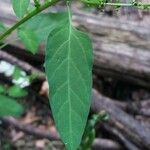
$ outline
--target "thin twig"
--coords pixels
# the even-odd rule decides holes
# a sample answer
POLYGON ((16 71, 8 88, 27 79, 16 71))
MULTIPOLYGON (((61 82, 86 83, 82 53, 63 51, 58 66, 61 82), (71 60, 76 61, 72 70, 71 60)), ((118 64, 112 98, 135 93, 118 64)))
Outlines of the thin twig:
POLYGON ((6 124, 14 126, 15 128, 31 135, 34 135, 41 138, 46 138, 50 140, 60 140, 59 137, 55 136, 57 135, 52 135, 52 133, 42 131, 36 128, 34 128, 30 125, 26 125, 22 124, 18 121, 12 117, 7 117, 9 118, 1 118, 1 121, 6 124))
POLYGON ((21 25, 25 22, 27 21, 34 16, 46 9, 50 6, 51 6, 58 2, 60 0, 52 0, 48 2, 47 2, 34 10, 27 15, 13 26, 4 33, 5 34, 0 35, 0 41, 4 40, 8 35, 9 35, 21 25))
POLYGON ((6 52, 5 52, 1 50, 0 51, 0 59, 5 60, 12 64, 16 65, 28 73, 31 74, 37 75, 38 78, 45 79, 45 74, 43 72, 32 66, 28 63, 24 61, 20 60, 14 56, 11 55, 6 52))
POLYGON ((110 3, 112 2, 106 2, 102 0, 100 1, 94 2, 91 0, 92 1, 88 0, 81 0, 82 2, 88 4, 88 5, 92 5, 102 7, 107 5, 108 6, 123 7, 131 7, 129 6, 134 7, 135 7, 139 9, 150 9, 150 3, 143 3, 134 1, 131 3, 124 3, 120 2, 122 3, 118 2, 119 3, 115 2, 110 3))

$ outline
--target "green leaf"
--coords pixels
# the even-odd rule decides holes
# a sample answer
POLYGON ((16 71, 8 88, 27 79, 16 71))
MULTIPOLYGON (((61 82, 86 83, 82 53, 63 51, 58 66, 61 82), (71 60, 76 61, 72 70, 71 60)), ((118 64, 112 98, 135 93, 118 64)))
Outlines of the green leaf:
POLYGON ((22 25, 23 28, 33 30, 36 35, 40 43, 41 42, 45 42, 47 39, 50 32, 57 26, 61 24, 63 18, 66 18, 67 14, 66 12, 60 12, 62 13, 58 12, 60 13, 50 13, 40 14, 27 21, 27 22, 22 25))
POLYGON ((8 95, 15 98, 23 97, 27 95, 28 94, 26 90, 25 90, 19 86, 17 85, 15 85, 11 87, 8 89, 8 95))
POLYGON ((12 0, 12 3, 14 11, 17 17, 21 18, 26 14, 30 1, 31 0, 12 0))
POLYGON ((55 29, 51 32, 48 38, 46 51, 45 66, 46 73, 50 89, 50 103, 52 110, 55 122, 61 137, 68 150, 76 150, 80 143, 84 130, 86 124, 91 102, 92 77, 92 65, 93 61, 92 48, 91 42, 88 36, 74 28, 71 24, 70 21, 64 22, 62 26, 55 29))
POLYGON ((0 23, 0 33, 2 33, 6 31, 7 30, 5 26, 4 27, 3 23, 0 23))
POLYGON ((20 116, 23 112, 23 107, 15 101, 15 100, 2 95, 0 95, 0 117, 7 116, 16 116, 16 117, 20 116))
POLYGON ((6 90, 4 86, 2 85, 0 85, 0 94, 5 93, 6 90))
POLYGON ((30 29, 20 28, 18 31, 18 35, 22 42, 25 46, 32 54, 36 54, 38 50, 39 42, 38 38, 35 33, 35 32, 30 29))

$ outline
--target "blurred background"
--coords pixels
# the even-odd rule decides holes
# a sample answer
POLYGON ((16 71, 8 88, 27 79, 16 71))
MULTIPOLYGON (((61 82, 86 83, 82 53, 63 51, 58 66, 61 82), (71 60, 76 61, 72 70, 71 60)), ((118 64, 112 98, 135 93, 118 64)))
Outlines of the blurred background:
MULTIPOLYGON (((88 6, 78 1, 74 0, 72 5, 73 19, 73 24, 79 29, 88 33, 93 43, 94 54, 92 103, 86 130, 79 150, 150 150, 150 10, 146 9, 138 9, 134 7, 125 7, 117 8, 113 6, 93 7, 88 6)), ((48 100, 48 84, 45 77, 43 64, 44 62, 44 53, 45 43, 40 45, 38 54, 34 55, 27 51, 21 41, 17 37, 15 32, 0 45, 0 92, 16 100, 23 108, 23 112, 22 116, 18 118, 12 117, 0 117, 0 150, 63 150, 64 147, 59 138, 57 130, 54 124, 48 100)), ((0 0, 0 22, 2 22, 8 27, 12 26, 17 20, 13 11, 10 0, 0 0)), ((59 12, 65 10, 65 3, 62 1, 55 6, 46 10, 46 12, 59 12)), ((140 0, 137 2, 150 3, 150 0, 140 0)), ((122 2, 127 4, 129 0, 122 0, 122 2)), ((40 23, 39 27, 44 28, 44 24, 40 23)), ((9 102, 8 107, 13 107, 9 102)))

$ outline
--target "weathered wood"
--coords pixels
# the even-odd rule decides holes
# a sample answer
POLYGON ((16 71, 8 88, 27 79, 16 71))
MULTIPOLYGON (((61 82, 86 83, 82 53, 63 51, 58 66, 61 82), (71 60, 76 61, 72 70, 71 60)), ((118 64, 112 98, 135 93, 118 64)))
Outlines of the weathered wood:
POLYGON ((96 91, 94 89, 93 92, 92 109, 94 112, 98 112, 102 110, 105 110, 110 116, 109 122, 107 124, 111 127, 115 128, 118 131, 127 139, 138 147, 145 150, 150 150, 150 132, 150 128, 149 128, 143 124, 140 124, 140 122, 136 120, 128 114, 115 105, 109 98, 103 96, 96 91))
MULTIPOLYGON (((140 85, 150 88, 150 30, 150 16, 146 16, 140 21, 130 20, 118 18, 113 18, 105 17, 102 15, 98 15, 98 16, 80 11, 78 9, 74 9, 73 21, 76 26, 83 30, 87 31, 90 35, 92 39, 93 43, 94 51, 94 72, 99 74, 102 76, 107 76, 115 78, 122 80, 129 81, 134 83, 140 85)), ((4 21, 7 24, 12 25, 16 20, 13 12, 9 2, 11 0, 4 0, 6 1, 1 0, 0 13, 0 20, 4 21)), ((20 43, 17 44, 20 46, 20 43)))
MULTIPOLYGON (((78 12, 80 13, 75 13, 74 20, 77 25, 80 28, 89 32, 92 38, 94 50, 94 71, 99 74, 105 76, 109 76, 117 78, 123 80, 131 81, 134 83, 145 86, 150 87, 150 49, 150 27, 149 22, 144 24, 144 19, 142 23, 137 21, 137 22, 122 20, 118 18, 106 18, 101 16, 99 17, 92 15, 86 14, 82 12, 78 12)), ((150 20, 150 15, 149 18, 150 20)))
POLYGON ((114 127, 110 126, 112 125, 106 124, 105 123, 104 128, 105 130, 114 136, 114 138, 115 138, 119 139, 117 140, 121 142, 119 143, 122 143, 123 147, 125 147, 125 149, 132 150, 141 150, 141 148, 138 148, 135 144, 130 141, 130 139, 126 138, 123 134, 114 127))

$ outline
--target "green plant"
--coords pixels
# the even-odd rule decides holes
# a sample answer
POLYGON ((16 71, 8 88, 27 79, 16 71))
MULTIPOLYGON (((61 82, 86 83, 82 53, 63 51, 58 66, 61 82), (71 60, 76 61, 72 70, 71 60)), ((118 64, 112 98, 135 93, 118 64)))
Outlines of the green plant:
MULTIPOLYGON (((67 8, 67 12, 55 13, 40 13, 44 10, 60 1, 61 0, 47 0, 43 3, 40 2, 40 0, 34 0, 34 8, 28 6, 31 6, 30 0, 12 0, 12 3, 14 11, 19 20, 15 25, 8 29, 2 24, 0 24, 0 42, 3 42, 13 31, 17 30, 17 34, 19 38, 28 50, 33 54, 37 53, 39 44, 42 43, 46 43, 45 69, 50 89, 49 96, 50 94, 50 103, 52 110, 55 122, 60 134, 61 138, 65 145, 68 150, 76 150, 80 143, 84 130, 87 121, 87 117, 89 112, 91 100, 92 78, 92 62, 93 64, 92 45, 88 35, 76 29, 72 24, 72 19, 71 15, 70 6, 71 0, 66 1, 67 8)), ((134 6, 140 8, 149 8, 150 4, 145 4, 133 2, 129 4, 115 3, 109 3, 104 0, 80 0, 90 6, 103 6, 107 5, 120 6, 134 6)), ((13 87, 8 94, 13 97, 16 90, 18 94, 18 87, 13 87)), ((2 96, 3 100, 0 99, 0 105, 6 99, 2 96)), ((2 86, 0 91, 3 92, 2 86)), ((2 115, 6 115, 3 112, 2 115)), ((9 100, 7 98, 6 102, 9 100)))
MULTIPOLYGON (((1 83, 0 86, 0 117, 7 116, 11 116, 9 115, 13 116, 18 117, 22 114, 24 110, 22 105, 18 103, 16 99, 18 99, 27 95, 28 94, 26 90, 23 88, 22 87, 22 83, 17 84, 7 85, 1 83)), ((23 73, 21 69, 15 66, 13 70, 15 70, 9 75, 13 77, 11 77, 12 79, 12 83, 13 81, 17 82, 19 79, 24 77, 25 78, 22 74, 23 73)))
POLYGON ((81 143, 79 148, 77 149, 80 150, 91 150, 92 145, 96 137, 96 132, 95 127, 98 122, 103 122, 108 120, 109 119, 109 115, 104 111, 102 111, 97 114, 92 115, 91 119, 89 119, 86 126, 85 131, 83 135, 81 143))
POLYGON ((0 95, 0 117, 5 116, 18 116, 16 117, 20 116, 21 113, 22 115, 23 110, 22 106, 19 104, 13 99, 3 95, 0 95))

